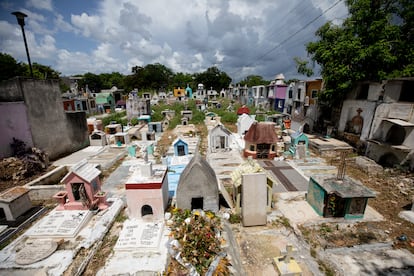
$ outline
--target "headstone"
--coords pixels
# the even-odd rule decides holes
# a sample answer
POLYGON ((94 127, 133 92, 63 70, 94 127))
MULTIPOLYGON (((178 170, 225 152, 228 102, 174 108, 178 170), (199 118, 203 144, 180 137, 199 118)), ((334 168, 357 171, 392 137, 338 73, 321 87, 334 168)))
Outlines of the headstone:
POLYGON ((38 237, 74 237, 80 230, 89 220, 91 216, 91 212, 88 210, 64 210, 60 211, 54 210, 53 211, 36 224, 31 228, 27 231, 27 236, 38 237))
POLYGON ((251 226, 266 225, 267 219, 267 215, 266 211, 267 205, 267 178, 265 173, 255 173, 251 174, 242 174, 242 220, 243 226, 251 226))
POLYGON ((22 244, 18 244, 15 248, 16 252, 15 262, 20 265, 26 265, 38 262, 50 256, 54 252, 56 251, 57 247, 57 242, 52 240, 36 239, 28 239, 22 244))
POLYGON ((297 159, 302 159, 306 158, 306 146, 304 145, 299 144, 297 145, 296 146, 296 155, 297 159))
POLYGON ((114 248, 117 250, 135 250, 146 249, 144 250, 152 249, 158 251, 159 244, 164 227, 163 222, 146 222, 135 220, 129 220, 124 223, 124 226, 119 236, 119 238, 114 248))

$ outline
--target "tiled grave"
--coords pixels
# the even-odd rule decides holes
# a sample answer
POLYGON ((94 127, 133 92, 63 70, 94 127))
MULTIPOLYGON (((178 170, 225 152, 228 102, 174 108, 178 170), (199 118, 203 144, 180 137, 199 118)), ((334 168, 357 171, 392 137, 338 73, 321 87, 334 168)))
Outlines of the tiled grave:
POLYGON ((60 211, 54 210, 31 228, 28 231, 26 235, 28 236, 41 237, 75 237, 82 227, 88 222, 90 218, 92 213, 88 210, 64 210, 60 211))

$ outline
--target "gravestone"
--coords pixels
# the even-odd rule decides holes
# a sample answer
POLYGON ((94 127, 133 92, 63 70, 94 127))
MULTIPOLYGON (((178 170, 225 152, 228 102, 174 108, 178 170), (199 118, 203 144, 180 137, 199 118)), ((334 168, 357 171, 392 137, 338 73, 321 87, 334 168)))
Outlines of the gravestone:
POLYGON ((31 228, 28 230, 27 235, 34 237, 74 237, 80 230, 89 220, 91 216, 91 212, 87 210, 65 210, 61 211, 53 210, 50 214, 45 217, 31 228))
POLYGON ((158 251, 160 241, 164 227, 163 223, 159 222, 146 222, 135 220, 129 220, 124 223, 124 226, 119 236, 119 238, 114 248, 117 250, 135 250, 146 249, 144 250, 152 249, 158 251))
POLYGON ((306 145, 299 144, 297 145, 296 146, 296 158, 298 159, 302 159, 306 158, 306 145))
POLYGON ((243 226, 251 226, 266 225, 267 219, 267 215, 266 211, 267 205, 267 177, 265 173, 254 173, 252 174, 243 174, 242 177, 242 220, 243 226))
POLYGON ((29 239, 20 244, 15 247, 16 252, 15 262, 20 265, 26 265, 38 262, 48 257, 55 252, 58 246, 56 242, 52 240, 36 239, 29 239))

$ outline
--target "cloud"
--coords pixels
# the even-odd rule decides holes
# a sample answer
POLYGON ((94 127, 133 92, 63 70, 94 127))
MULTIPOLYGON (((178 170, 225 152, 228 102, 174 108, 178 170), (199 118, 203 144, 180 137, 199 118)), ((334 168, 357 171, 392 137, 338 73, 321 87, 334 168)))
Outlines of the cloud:
MULTIPOLYGON (((335 3, 335 0, 294 0, 290 1, 246 0, 211 0, 197 1, 175 0, 166 1, 160 0, 143 1, 121 0, 103 0, 95 3, 93 8, 67 11, 59 10, 59 2, 41 1, 30 0, 26 7, 35 7, 36 11, 28 8, 27 33, 30 51, 39 59, 48 61, 54 67, 65 75, 89 72, 97 73, 117 71, 128 75, 134 65, 142 66, 158 62, 177 72, 201 72, 212 66, 217 66, 237 81, 250 74, 262 75, 266 79, 270 79, 279 73, 284 73, 287 78, 298 77, 293 60, 295 56, 306 57, 305 43, 314 39, 314 31, 328 19, 343 17, 346 12, 343 5, 339 5, 308 26, 309 22, 335 3), (84 43, 88 48, 81 48, 84 43)), ((15 54, 21 59, 25 58, 21 34, 17 24, 11 25, 4 21, 0 21, 0 50, 15 54)))
POLYGON ((33 7, 37 9, 42 10, 53 11, 52 0, 28 0, 26 3, 28 7, 33 7))

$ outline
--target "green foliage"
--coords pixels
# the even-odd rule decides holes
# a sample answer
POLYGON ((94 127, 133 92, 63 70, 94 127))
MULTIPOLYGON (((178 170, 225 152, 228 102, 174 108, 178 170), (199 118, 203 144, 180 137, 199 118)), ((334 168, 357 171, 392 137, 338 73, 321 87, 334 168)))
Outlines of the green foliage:
POLYGON ((308 77, 312 76, 313 75, 313 71, 311 67, 310 69, 308 66, 309 61, 300 59, 299 57, 294 57, 294 60, 296 64, 296 66, 298 73, 302 74, 308 77))
POLYGON ((229 123, 233 124, 237 123, 238 116, 237 115, 235 112, 228 112, 226 111, 221 117, 221 122, 225 123, 229 123))
POLYGON ((227 73, 221 71, 216 67, 214 66, 209 68, 205 71, 201 73, 195 74, 194 77, 197 83, 201 83, 204 84, 205 89, 209 89, 212 88, 217 91, 221 91, 222 88, 228 88, 229 84, 231 83, 231 79, 227 74, 227 73))
POLYGON ((16 76, 22 76, 24 71, 24 67, 21 63, 17 63, 17 62, 12 56, 5 53, 0 53, 0 80, 6 80, 12 78, 16 76))
POLYGON ((239 214, 232 214, 234 213, 230 214, 229 222, 232 224, 237 224, 241 222, 241 215, 239 214))
POLYGON ((386 0, 382 1, 360 0, 347 0, 346 4, 349 10, 350 16, 339 26, 328 22, 316 31, 318 41, 307 43, 307 50, 313 60, 320 64, 323 78, 325 82, 326 91, 321 96, 321 100, 333 103, 340 101, 345 93, 351 89, 356 82, 365 80, 378 81, 394 77, 405 77, 414 76, 414 6, 413 1, 405 0, 386 0))
POLYGON ((254 75, 249 75, 240 82, 241 87, 242 86, 246 85, 249 87, 261 85, 268 85, 270 81, 264 80, 262 76, 254 75))
POLYGON ((104 117, 102 120, 103 127, 104 126, 108 125, 112 122, 110 121, 115 121, 120 124, 125 125, 128 123, 126 117, 126 111, 121 111, 123 112, 118 112, 109 114, 109 116, 104 117))
POLYGON ((191 118, 190 123, 195 124, 199 124, 203 123, 205 118, 205 114, 201 111, 196 109, 194 110, 193 111, 192 120, 191 118))

